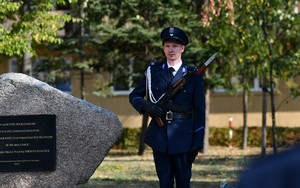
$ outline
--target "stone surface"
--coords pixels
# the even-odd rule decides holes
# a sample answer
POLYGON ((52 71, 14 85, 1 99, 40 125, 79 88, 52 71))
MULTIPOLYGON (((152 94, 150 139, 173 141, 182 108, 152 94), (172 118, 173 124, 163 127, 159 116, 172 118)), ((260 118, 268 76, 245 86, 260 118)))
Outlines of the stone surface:
POLYGON ((8 73, 0 76, 0 115, 23 115, 52 114, 56 114, 56 127, 57 161, 56 170, 47 172, 38 171, 34 172, 12 172, 10 173, 0 172, 0 188, 62 188, 75 187, 86 182, 101 163, 113 145, 122 133, 122 126, 117 116, 112 112, 62 92, 52 87, 45 83, 23 74, 17 73, 8 73))

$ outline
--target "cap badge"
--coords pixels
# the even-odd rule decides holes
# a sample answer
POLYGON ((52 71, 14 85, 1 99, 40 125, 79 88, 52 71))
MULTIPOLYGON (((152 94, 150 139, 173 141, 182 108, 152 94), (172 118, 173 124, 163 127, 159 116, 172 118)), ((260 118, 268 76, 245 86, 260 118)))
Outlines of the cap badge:
POLYGON ((169 33, 172 34, 170 33, 174 33, 174 28, 172 27, 169 28, 169 33))

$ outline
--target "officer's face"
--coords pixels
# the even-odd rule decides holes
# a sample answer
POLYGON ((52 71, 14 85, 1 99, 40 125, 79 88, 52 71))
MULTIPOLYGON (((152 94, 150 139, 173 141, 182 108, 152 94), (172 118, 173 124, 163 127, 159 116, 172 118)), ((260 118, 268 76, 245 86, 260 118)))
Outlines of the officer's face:
POLYGON ((185 47, 184 45, 173 42, 165 42, 163 48, 165 55, 169 62, 170 61, 174 61, 179 60, 181 59, 181 55, 184 51, 185 47))

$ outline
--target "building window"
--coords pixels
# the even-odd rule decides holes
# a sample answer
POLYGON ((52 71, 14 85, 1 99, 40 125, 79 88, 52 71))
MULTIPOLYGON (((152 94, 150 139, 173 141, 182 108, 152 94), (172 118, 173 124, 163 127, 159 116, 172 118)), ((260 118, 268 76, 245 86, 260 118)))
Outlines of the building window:
POLYGON ((49 84, 50 85, 66 93, 71 93, 71 59, 65 58, 57 58, 53 59, 43 58, 39 58, 34 61, 34 65, 33 69, 34 71, 33 76, 38 79, 49 84))
POLYGON ((122 66, 116 68, 113 73, 112 78, 113 82, 112 89, 114 95, 129 95, 129 94, 132 90, 132 75, 131 77, 133 70, 133 64, 132 62, 125 68, 122 66))
MULTIPOLYGON (((254 77, 250 79, 252 81, 249 83, 250 87, 250 91, 253 92, 262 92, 262 84, 261 86, 260 81, 258 77, 254 77)), ((214 93, 226 93, 227 91, 227 89, 225 88, 216 88, 212 91, 214 91, 214 93)), ((231 82, 232 82, 233 85, 237 85, 240 84, 239 79, 237 77, 233 77, 231 82)), ((237 92, 242 92, 242 89, 237 89, 237 92)))
MULTIPOLYGON (((33 70, 32 76, 37 79, 41 81, 45 82, 54 87, 62 91, 67 93, 71 93, 71 79, 70 72, 71 60, 66 58, 60 59, 53 59, 43 58, 41 57, 34 60, 27 66, 32 66, 28 69, 33 70)), ((19 71, 19 62, 17 58, 11 58, 10 60, 9 58, 9 63, 8 72, 13 72, 18 73, 19 71)))

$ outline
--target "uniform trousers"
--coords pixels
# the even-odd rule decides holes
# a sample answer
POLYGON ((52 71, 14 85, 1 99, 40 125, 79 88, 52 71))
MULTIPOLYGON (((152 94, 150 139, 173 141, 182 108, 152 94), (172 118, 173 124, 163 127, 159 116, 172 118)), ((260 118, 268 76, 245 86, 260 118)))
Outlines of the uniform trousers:
POLYGON ((192 166, 193 165, 188 162, 189 153, 187 152, 175 154, 171 154, 163 153, 156 151, 153 150, 153 154, 156 170, 157 175, 159 179, 160 188, 173 188, 174 186, 174 178, 175 176, 176 184, 176 188, 190 188, 190 181, 192 173, 192 166))

